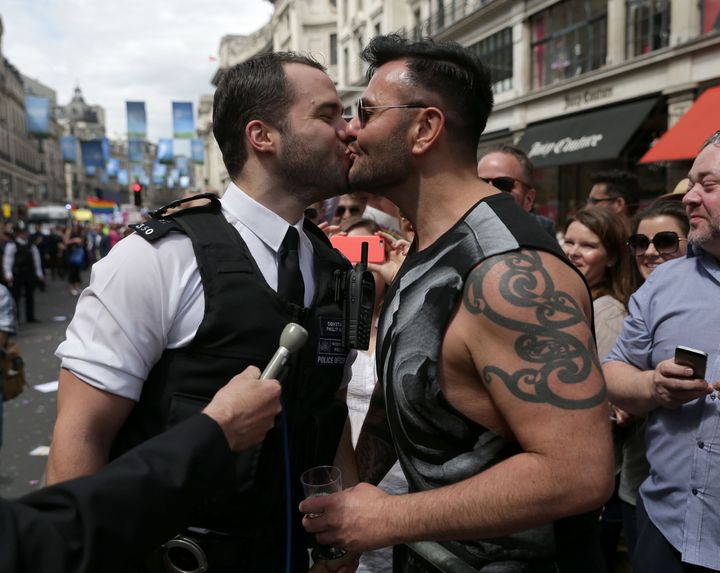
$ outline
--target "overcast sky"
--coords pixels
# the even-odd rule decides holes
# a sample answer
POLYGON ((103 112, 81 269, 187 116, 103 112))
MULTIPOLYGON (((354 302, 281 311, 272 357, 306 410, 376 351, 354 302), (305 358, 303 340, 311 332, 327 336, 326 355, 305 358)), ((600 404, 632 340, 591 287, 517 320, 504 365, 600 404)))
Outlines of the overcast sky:
POLYGON ((125 134, 126 129, 125 100, 146 100, 149 139, 156 142, 159 137, 172 137, 172 101, 192 101, 196 117, 199 97, 214 91, 210 81, 219 64, 210 57, 217 57, 221 37, 228 34, 246 34, 256 31, 269 20, 274 7, 267 0, 124 0, 120 3, 101 0, 2 0, 0 10, 4 31, 2 42, 2 54, 25 75, 38 80, 56 91, 59 105, 69 103, 76 85, 81 87, 87 103, 105 107, 108 134, 125 134))

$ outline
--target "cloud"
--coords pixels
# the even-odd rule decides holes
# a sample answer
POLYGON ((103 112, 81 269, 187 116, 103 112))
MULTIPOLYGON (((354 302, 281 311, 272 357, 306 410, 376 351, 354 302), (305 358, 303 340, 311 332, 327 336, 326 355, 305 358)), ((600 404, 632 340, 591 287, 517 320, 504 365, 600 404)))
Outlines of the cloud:
POLYGON ((149 138, 155 142, 160 137, 172 137, 172 101, 193 101, 195 114, 200 96, 213 91, 210 81, 219 64, 209 59, 218 52, 221 36, 228 34, 246 34, 257 30, 269 20, 273 10, 271 3, 264 0, 237 0, 211 3, 192 0, 157 1, 153 0, 126 0, 120 3, 91 0, 3 0, 1 14, 4 31, 2 46, 3 55, 24 74, 56 90, 59 104, 69 103, 76 85, 80 86, 88 103, 105 107, 108 134, 122 134, 126 131, 125 100, 145 100, 147 109, 149 138))

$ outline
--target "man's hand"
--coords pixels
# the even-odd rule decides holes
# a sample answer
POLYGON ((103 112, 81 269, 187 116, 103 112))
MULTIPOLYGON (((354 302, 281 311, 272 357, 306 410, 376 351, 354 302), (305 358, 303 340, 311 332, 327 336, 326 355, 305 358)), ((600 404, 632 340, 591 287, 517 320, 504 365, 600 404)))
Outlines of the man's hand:
POLYGON ((228 384, 218 391, 214 398, 202 412, 215 420, 221 427, 226 436, 231 449, 236 452, 248 449, 261 443, 270 429, 274 426, 275 418, 281 411, 280 394, 282 389, 276 380, 259 380, 260 369, 250 366, 241 373, 232 378, 228 384))
POLYGON ((667 359, 657 365, 650 380, 652 397, 660 406, 673 409, 702 396, 712 393, 713 389, 711 385, 703 379, 692 378, 693 372, 692 368, 675 363, 673 359, 667 359))
POLYGON ((329 238, 335 235, 340 234, 347 234, 345 233, 341 233, 341 227, 338 225, 331 225, 326 222, 321 222, 317 227, 324 232, 327 236, 329 238))
POLYGON ((356 486, 334 494, 305 499, 299 506, 300 511, 306 514, 303 519, 303 525, 308 532, 314 534, 318 543, 344 549, 349 552, 356 553, 395 544, 397 540, 389 538, 398 530, 394 528, 386 530, 383 526, 388 520, 391 513, 388 506, 392 496, 380 489, 365 483, 361 483, 356 486), (309 514, 320 514, 316 517, 309 517, 309 514))

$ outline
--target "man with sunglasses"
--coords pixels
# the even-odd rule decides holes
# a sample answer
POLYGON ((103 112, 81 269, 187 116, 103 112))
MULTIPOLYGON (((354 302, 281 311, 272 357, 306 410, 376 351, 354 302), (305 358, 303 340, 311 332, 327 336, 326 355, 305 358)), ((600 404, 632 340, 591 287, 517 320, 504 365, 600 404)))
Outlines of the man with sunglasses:
POLYGON ((617 170, 598 172, 591 175, 592 186, 587 201, 588 206, 597 206, 611 210, 622 218, 629 232, 631 227, 632 217, 637 209, 638 201, 638 177, 626 171, 617 170))
MULTIPOLYGON (((641 485, 637 502, 637 538, 633 559, 635 572, 660 573, 720 571, 720 471, 716 455, 720 448, 720 403, 717 399, 720 375, 720 313, 716 302, 720 296, 720 131, 704 143, 689 173, 690 186, 682 201, 689 217, 688 250, 686 256, 665 262, 653 271, 631 300, 628 317, 614 347, 603 366, 612 402, 631 414, 647 416, 646 444, 651 476, 641 485), (700 372, 675 358, 677 346, 685 346, 707 353, 707 372, 700 372)), ((652 244, 660 254, 680 248, 676 233, 655 233, 652 244)), ((648 237, 635 234, 628 243, 635 254, 649 246, 648 237)))
POLYGON ((505 143, 491 148, 479 160, 477 169, 478 175, 482 180, 500 190, 511 194, 518 205, 531 214, 535 219, 552 237, 556 236, 555 226, 551 220, 532 211, 536 195, 536 190, 533 185, 534 177, 534 166, 524 151, 517 147, 505 143))
POLYGON ((494 100, 487 70, 477 58, 456 43, 411 42, 394 35, 375 37, 363 53, 372 76, 350 127, 352 160, 350 186, 374 191, 392 200, 411 221, 416 232, 414 243, 385 298, 377 335, 377 385, 356 449, 362 483, 344 492, 305 500, 300 507, 305 514, 304 525, 321 542, 356 551, 425 541, 422 557, 396 546, 396 570, 419 573, 438 570, 430 563, 446 563, 440 570, 544 571, 604 571, 597 532, 597 510, 612 492, 612 457, 606 393, 593 343, 591 298, 581 275, 569 264, 556 242, 507 194, 478 179, 476 150, 494 100), (398 458, 413 493, 391 496, 374 487, 398 458))

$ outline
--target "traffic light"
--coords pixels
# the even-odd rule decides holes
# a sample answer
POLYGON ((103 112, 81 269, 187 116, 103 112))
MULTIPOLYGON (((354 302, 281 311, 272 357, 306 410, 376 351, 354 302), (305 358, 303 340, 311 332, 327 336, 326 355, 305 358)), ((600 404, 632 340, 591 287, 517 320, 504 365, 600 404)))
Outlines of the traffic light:
POLYGON ((143 186, 140 182, 136 181, 132 184, 132 188, 134 200, 134 204, 137 208, 142 206, 142 196, 143 186))

